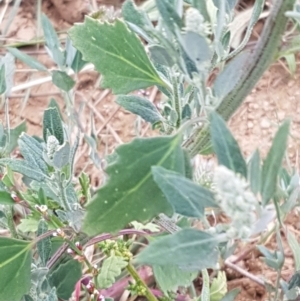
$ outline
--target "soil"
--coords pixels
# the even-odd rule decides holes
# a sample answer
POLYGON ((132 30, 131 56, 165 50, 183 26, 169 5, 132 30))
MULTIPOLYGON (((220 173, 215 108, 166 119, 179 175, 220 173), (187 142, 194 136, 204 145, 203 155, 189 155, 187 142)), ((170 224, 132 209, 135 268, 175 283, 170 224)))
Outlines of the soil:
MULTIPOLYGON (((277 62, 268 70, 241 107, 230 121, 229 125, 238 141, 245 155, 250 156, 258 147, 263 157, 267 152, 279 124, 286 118, 292 119, 292 129, 289 141, 289 158, 298 168, 300 139, 300 104, 298 100, 300 96, 300 88, 299 84, 300 72, 299 67, 293 77, 283 65, 283 62, 277 62)), ((98 141, 98 152, 100 159, 112 151, 118 145, 132 140, 137 135, 137 118, 121 109, 114 101, 114 97, 108 90, 104 90, 99 87, 99 74, 94 71, 79 73, 76 88, 76 96, 74 102, 73 118, 79 118, 82 132, 90 136, 94 127, 96 129, 98 141)), ((15 89, 9 97, 9 106, 10 120, 13 127, 26 119, 29 134, 42 135, 41 122, 44 109, 48 106, 50 98, 55 98, 64 112, 67 110, 65 102, 58 89, 50 82, 35 86, 28 90, 16 90, 20 84, 46 77, 47 74, 31 70, 17 60, 14 84, 15 89)), ((120 1, 44 0, 42 4, 42 10, 50 19, 56 29, 60 31, 66 31, 73 23, 82 21, 84 15, 90 11, 90 2, 94 5, 108 4, 120 5, 120 1)), ((1 32, 5 32, 5 43, 8 44, 32 39, 41 35, 36 25, 37 14, 34 0, 23 0, 12 23, 7 27, 10 14, 13 10, 12 4, 9 6, 0 27, 1 32)), ((228 268, 227 267, 228 289, 239 287, 243 288, 236 301, 267 300, 267 295, 263 288, 251 280, 228 268)), ((276 273, 267 267, 261 258, 261 254, 255 249, 236 264, 256 276, 266 279, 274 285, 276 278, 276 273)), ((75 160, 77 174, 84 170, 90 175, 93 186, 98 187, 102 182, 101 170, 88 159, 91 150, 81 136, 80 149, 75 160)), ((22 50, 35 57, 49 68, 54 68, 53 64, 45 50, 34 45, 29 47, 23 47, 22 50)), ((286 257, 281 276, 287 281, 294 272, 294 261, 290 249, 284 239, 285 253, 286 257)), ((300 233, 300 219, 296 213, 292 213, 286 220, 288 227, 299 239, 300 233)), ((144 136, 155 134, 146 125, 142 123, 139 133, 144 136)), ((150 89, 146 92, 153 101, 159 97, 156 89, 150 89)), ((266 246, 273 250, 277 248, 276 241, 273 236, 266 246)), ((3 108, 0 112, 0 118, 4 119, 3 108)), ((238 248, 237 253, 241 252, 242 245, 238 248)), ((4 8, 3 2, 0 9, 4 8)), ((0 52, 4 53, 3 47, 0 52)))

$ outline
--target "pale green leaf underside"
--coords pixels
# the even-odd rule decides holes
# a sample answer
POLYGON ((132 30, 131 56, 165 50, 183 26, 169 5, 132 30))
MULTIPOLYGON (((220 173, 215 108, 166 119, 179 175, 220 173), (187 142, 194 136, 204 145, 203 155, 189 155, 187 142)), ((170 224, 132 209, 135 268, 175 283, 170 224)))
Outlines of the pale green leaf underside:
POLYGON ((83 55, 84 60, 88 61, 94 64, 96 68, 103 76, 102 86, 105 88, 111 88, 115 94, 127 93, 139 89, 155 85, 166 85, 160 78, 150 61, 140 40, 134 33, 130 32, 124 22, 117 20, 113 25, 108 23, 99 23, 99 21, 86 17, 84 23, 75 25, 69 32, 71 38, 74 45, 83 55))
POLYGON ((26 294, 29 290, 31 285, 30 281, 31 251, 31 244, 27 242, 3 237, 0 237, 0 301, 13 301, 20 300, 24 294, 26 294))
POLYGON ((152 243, 139 254, 136 259, 138 263, 153 265, 175 265, 184 270, 194 271, 206 268, 214 268, 219 256, 218 252, 216 248, 218 244, 218 240, 209 234, 195 229, 183 229, 176 233, 158 239, 152 243))
POLYGON ((151 165, 162 166, 168 169, 184 174, 185 170, 184 163, 184 155, 183 150, 180 145, 181 138, 177 136, 161 137, 142 139, 135 139, 130 144, 122 145, 116 150, 118 157, 117 161, 107 168, 107 173, 110 178, 106 185, 100 189, 93 200, 87 207, 87 215, 85 216, 83 228, 85 232, 91 235, 107 232, 117 232, 130 222, 136 220, 143 223, 147 222, 160 213, 171 214, 173 210, 152 178, 151 165))
POLYGON ((152 169, 154 180, 162 191, 173 208, 176 213, 186 216, 191 217, 200 218, 204 216, 204 212, 206 207, 213 207, 217 205, 214 201, 214 195, 208 190, 195 183, 181 175, 175 172, 167 170, 161 167, 154 166, 152 169))

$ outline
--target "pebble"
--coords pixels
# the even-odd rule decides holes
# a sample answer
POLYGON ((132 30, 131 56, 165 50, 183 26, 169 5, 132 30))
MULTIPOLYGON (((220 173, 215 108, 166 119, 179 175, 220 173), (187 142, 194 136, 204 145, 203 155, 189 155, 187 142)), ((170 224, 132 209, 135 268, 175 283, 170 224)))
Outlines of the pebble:
POLYGON ((260 124, 261 128, 266 129, 270 127, 271 125, 271 124, 268 120, 264 118, 264 119, 261 120, 260 124))
POLYGON ((252 121, 248 121, 247 125, 249 129, 250 128, 253 128, 254 126, 253 122, 252 121))

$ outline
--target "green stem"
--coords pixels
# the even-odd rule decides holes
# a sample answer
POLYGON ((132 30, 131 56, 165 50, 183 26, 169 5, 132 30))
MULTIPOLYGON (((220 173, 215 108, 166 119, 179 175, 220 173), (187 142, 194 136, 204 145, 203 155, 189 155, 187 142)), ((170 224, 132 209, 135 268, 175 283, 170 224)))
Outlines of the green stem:
POLYGON ((133 265, 129 263, 127 267, 127 269, 129 273, 133 278, 136 282, 137 284, 142 285, 145 289, 145 297, 150 301, 158 301, 158 300, 151 291, 146 284, 141 278, 138 273, 135 269, 133 265))
POLYGON ((178 91, 177 79, 176 78, 174 74, 172 79, 173 93, 173 105, 175 110, 177 114, 177 117, 176 128, 179 128, 181 123, 181 108, 179 96, 178 91))
POLYGON ((65 188, 62 181, 61 176, 59 171, 56 172, 56 177, 58 185, 61 198, 63 205, 66 211, 71 211, 71 208, 69 202, 68 204, 65 188))

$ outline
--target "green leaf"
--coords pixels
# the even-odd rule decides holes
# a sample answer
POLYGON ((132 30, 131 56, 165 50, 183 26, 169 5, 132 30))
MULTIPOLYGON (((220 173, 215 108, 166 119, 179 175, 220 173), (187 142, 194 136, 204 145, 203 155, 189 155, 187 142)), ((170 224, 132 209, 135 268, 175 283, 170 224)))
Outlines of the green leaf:
POLYGON ((126 96, 128 95, 119 95, 115 101, 121 106, 125 109, 143 118, 144 120, 153 124, 162 120, 163 118, 155 106, 147 99, 140 97, 132 95, 126 96))
MULTIPOLYGON (((3 91, 4 94, 4 92, 8 95, 9 95, 14 84, 15 63, 15 59, 13 55, 7 52, 5 56, 1 58, 0 63, 0 65, 4 66, 4 70, 1 73, 1 78, 4 74, 5 84, 5 91, 3 91)), ((1 91, 4 87, 4 86, 3 84, 1 87, 1 91)))
POLYGON ((171 67, 175 64, 175 60, 170 56, 167 50, 163 47, 159 45, 152 45, 148 47, 148 51, 149 49, 151 59, 156 63, 166 66, 171 67))
POLYGON ((273 141, 271 148, 263 164, 262 171, 262 184, 261 189, 262 201, 263 205, 267 205, 270 200, 276 192, 277 184, 277 178, 280 171, 282 165, 282 161, 286 150, 287 140, 289 132, 289 128, 290 122, 286 121, 278 130, 273 141))
POLYGON ((149 18, 145 11, 138 9, 133 0, 129 0, 125 1, 122 7, 122 15, 125 21, 129 22, 139 27, 139 28, 143 28, 148 26, 149 28, 153 27, 149 18))
POLYGON ((91 235, 107 232, 115 232, 121 229, 130 222, 136 220, 142 223, 147 222, 160 213, 171 214, 172 209, 152 178, 151 166, 155 165, 164 167, 184 174, 185 170, 184 152, 180 145, 181 136, 172 136, 168 137, 163 137, 136 139, 130 143, 117 148, 118 160, 108 167, 106 171, 109 176, 109 182, 99 190, 91 203, 86 208, 87 214, 84 220, 83 228, 85 232, 91 235))
POLYGON ((293 253, 293 255, 295 263, 295 271, 299 271, 300 269, 300 246, 296 238, 292 232, 290 231, 289 230, 287 234, 288 243, 293 253))
POLYGON ((175 25, 177 25, 180 30, 182 26, 183 28, 183 22, 179 15, 178 14, 175 9, 175 5, 168 0, 156 0, 156 5, 159 12, 164 22, 167 27, 171 32, 175 32, 175 25))
POLYGON ((41 144, 37 140, 23 132, 18 141, 19 146, 21 154, 22 154, 27 164, 44 174, 47 175, 48 168, 46 163, 43 158, 43 148, 41 144))
POLYGON ((75 81, 65 72, 56 70, 52 72, 52 81, 54 85, 66 92, 67 92, 73 88, 75 84, 75 81))
POLYGON ((213 278, 210 289, 210 301, 218 301, 222 298, 224 297, 227 292, 227 284, 226 273, 223 271, 219 271, 217 275, 217 277, 213 278))
POLYGON ((251 189, 254 194, 256 194, 260 191, 261 179, 260 157, 259 151, 257 150, 256 150, 250 159, 249 163, 248 164, 248 180, 250 184, 251 189))
POLYGON ((161 266, 157 265, 153 265, 153 271, 155 278, 156 282, 164 293, 165 295, 169 292, 175 292, 177 291, 179 287, 186 287, 190 286, 192 282, 196 277, 198 273, 196 272, 183 271, 176 266, 174 265, 167 265, 161 266))
POLYGON ((4 93, 5 93, 6 89, 5 71, 5 65, 3 64, 0 69, 0 95, 4 93))
POLYGON ((42 64, 33 57, 32 57, 21 51, 16 48, 12 48, 8 47, 7 50, 14 56, 32 68, 40 71, 44 71, 48 72, 48 69, 42 64))
POLYGON ((209 275, 207 271, 207 269, 202 269, 201 274, 202 272, 202 286, 201 297, 201 301, 210 301, 210 288, 209 281, 210 283, 209 275))
POLYGON ((115 256, 111 256, 107 258, 104 261, 99 274, 97 277, 97 281, 99 286, 103 289, 110 287, 115 281, 115 278, 121 274, 122 269, 126 267, 129 264, 121 257, 115 256))
MULTIPOLYGON (((47 266, 46 265, 49 259, 51 251, 51 241, 50 237, 46 237, 38 242, 37 245, 38 252, 43 266, 47 266)), ((47 232, 48 230, 48 226, 44 219, 41 219, 38 225, 37 236, 39 236, 47 232)))
POLYGON ((165 82, 160 78, 148 57, 141 42, 135 34, 129 31, 126 25, 122 21, 117 20, 114 25, 107 23, 100 24, 99 21, 86 17, 84 24, 75 24, 73 28, 68 32, 75 47, 82 53, 85 60, 94 64, 96 68, 103 76, 102 86, 105 88, 111 88, 114 94, 125 94, 134 90, 145 88, 155 85, 161 85, 166 87, 165 82))
POLYGON ((87 62, 84 60, 83 60, 81 52, 77 50, 71 66, 71 67, 74 71, 76 73, 80 72, 84 66, 85 66, 87 62))
POLYGON ((46 44, 51 53, 53 60, 59 65, 57 66, 63 67, 65 61, 63 52, 60 50, 61 46, 61 45, 56 32, 53 27, 50 21, 44 13, 41 17, 42 25, 46 42, 46 44))
POLYGON ((4 237, 0 237, 0 300, 7 301, 13 301, 20 300, 24 294, 25 294, 29 291, 31 284, 30 276, 31 260, 31 252, 32 244, 28 242, 4 237))
POLYGON ((23 232, 36 232, 38 228, 38 225, 39 221, 31 217, 32 218, 21 219, 21 223, 19 224, 18 224, 17 228, 23 232))
POLYGON ((17 146, 17 142, 19 138, 22 133, 22 132, 26 132, 27 128, 26 123, 26 121, 21 122, 19 125, 14 128, 10 130, 10 135, 9 133, 10 138, 9 143, 6 148, 7 153, 11 153, 17 146))
POLYGON ((10 193, 5 191, 0 191, 0 204, 3 205, 14 205, 15 203, 13 199, 12 198, 10 193))
POLYGON ((47 132, 56 137, 60 144, 63 144, 64 140, 64 135, 62 123, 60 116, 60 115, 57 109, 53 107, 50 107, 44 111, 43 124, 43 137, 45 142, 47 142, 47 132))
POLYGON ((237 142, 227 127, 225 122, 216 112, 212 112, 210 116, 211 120, 210 128, 213 147, 214 151, 215 151, 220 165, 223 165, 235 172, 240 174, 246 178, 247 176, 247 166, 237 142))
POLYGON ((77 281, 81 278, 82 274, 81 264, 77 261, 72 259, 64 263, 59 264, 59 265, 51 274, 49 278, 50 285, 56 287, 57 292, 57 296, 62 299, 67 300, 70 298, 75 288, 77 281))
POLYGON ((54 154, 52 162, 54 166, 56 168, 61 170, 65 165, 69 163, 70 151, 70 145, 68 141, 65 141, 63 145, 59 146, 55 153, 54 154))
POLYGON ((199 218, 203 217, 205 212, 205 208, 210 207, 216 207, 216 203, 214 201, 214 196, 212 192, 207 189, 196 184, 190 180, 181 175, 177 173, 163 168, 158 166, 152 166, 152 172, 154 180, 158 186, 162 191, 173 208, 176 213, 189 217, 199 218))
POLYGON ((31 165, 27 162, 23 160, 14 159, 6 158, 2 158, 4 159, 0 159, 0 166, 9 166, 12 170, 39 182, 43 182, 46 177, 46 175, 35 167, 31 165))
POLYGON ((217 248, 219 241, 214 237, 208 233, 192 229, 184 229, 172 235, 165 236, 156 240, 152 243, 137 256, 136 261, 139 263, 153 265, 159 265, 163 266, 168 265, 175 265, 184 270, 195 271, 206 268, 215 268, 215 266, 218 261, 219 254, 217 248))
POLYGON ((241 289, 240 288, 236 288, 232 290, 225 295, 220 301, 234 301, 239 293, 240 293, 241 289))

